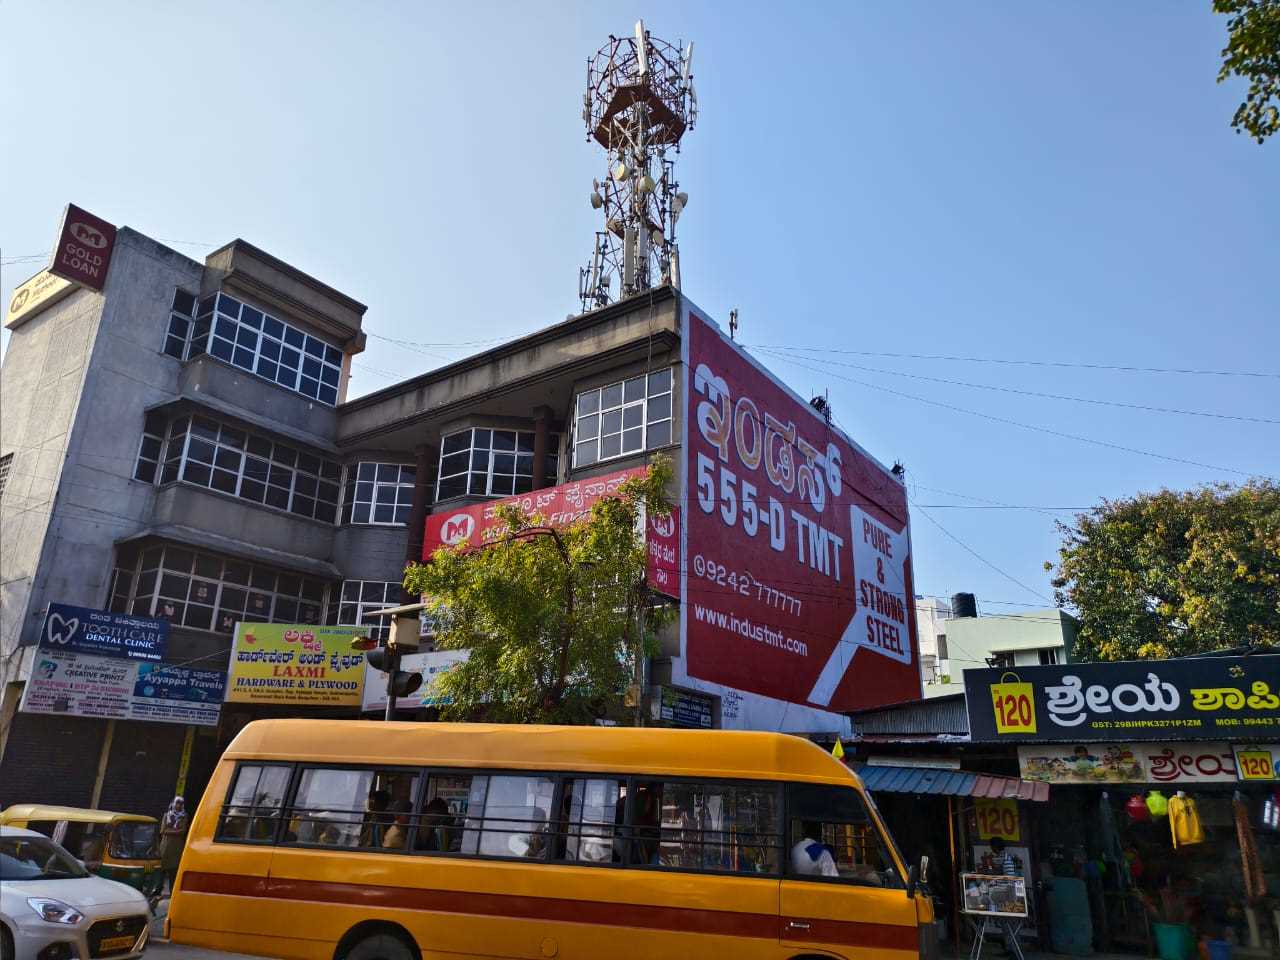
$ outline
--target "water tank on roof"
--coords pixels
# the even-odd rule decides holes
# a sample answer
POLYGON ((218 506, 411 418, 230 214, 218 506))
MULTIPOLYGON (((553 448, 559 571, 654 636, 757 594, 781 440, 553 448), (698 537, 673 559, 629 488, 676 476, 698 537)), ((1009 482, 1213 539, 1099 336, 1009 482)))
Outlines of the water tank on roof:
POLYGON ((957 593, 951 597, 952 618, 977 618, 976 596, 971 593, 957 593))

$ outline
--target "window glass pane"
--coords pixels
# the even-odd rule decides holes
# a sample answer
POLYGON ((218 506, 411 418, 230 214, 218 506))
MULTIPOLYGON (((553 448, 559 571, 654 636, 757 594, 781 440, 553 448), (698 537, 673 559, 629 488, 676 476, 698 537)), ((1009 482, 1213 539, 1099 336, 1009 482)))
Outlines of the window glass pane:
POLYGON ((595 463, 598 457, 598 443, 594 439, 577 445, 575 456, 575 465, 579 467, 586 466, 595 463))
POLYGON ((384 523, 389 524, 394 522, 395 513, 395 509, 394 505, 375 505, 373 512, 373 523, 384 523))
POLYGON ((625 804, 625 787, 616 779, 575 779, 565 781, 560 815, 557 825, 559 834, 553 859, 589 862, 621 862, 623 853, 621 829, 625 804))
POLYGON ((230 343, 234 343, 237 327, 234 322, 220 317, 214 326, 214 331, 216 336, 225 340, 230 343))
POLYGON ((284 341, 291 346, 301 350, 305 342, 305 335, 299 330, 293 327, 286 325, 284 331, 284 341))
POLYGON ((371 509, 371 505, 367 503, 357 503, 353 505, 352 514, 352 518, 351 522, 355 524, 366 524, 370 522, 371 509))
POLYGON ((263 319, 263 314, 256 309, 246 304, 242 306, 241 317, 241 322, 255 328, 260 327, 263 319))
POLYGON ((270 840, 274 835, 276 823, 288 784, 290 767, 246 765, 241 767, 227 801, 222 822, 221 836, 230 839, 270 840))
POLYGON ((317 397, 320 401, 329 405, 336 405, 337 401, 337 392, 336 388, 322 384, 319 390, 317 397))
POLYGON ((592 390, 580 394, 578 398, 578 407, 577 411, 579 416, 593 413, 599 410, 599 401, 600 395, 598 390, 592 390))
POLYGON ((626 381, 624 388, 624 400, 627 402, 635 401, 643 399, 645 395, 645 377, 639 377, 626 381))
POLYGON ((219 312, 224 313, 234 318, 238 318, 241 306, 240 302, 224 294, 219 294, 217 308, 219 312))
POLYGON ((789 838, 788 873, 794 876, 837 877, 848 882, 874 886, 901 887, 902 883, 880 834, 861 796, 853 788, 808 784, 788 784, 789 838))
POLYGON ((620 383, 603 388, 601 392, 601 409, 607 409, 621 405, 623 394, 623 385, 620 383))
POLYGON ((593 439, 598 436, 599 422, 599 417, 594 415, 584 417, 580 417, 577 422, 577 440, 588 440, 593 439))
POLYGON ((494 430, 492 436, 492 449, 502 451, 511 451, 515 449, 515 435, 514 431, 502 430, 494 430))
POLYGON ((446 456, 469 448, 471 431, 466 430, 444 437, 442 444, 442 455, 446 456))
POLYGON ((303 360, 302 370, 303 374, 314 379, 319 379, 321 370, 321 362, 311 357, 304 357, 303 360))
POLYGON ((461 496, 466 493, 467 474, 462 474, 448 479, 441 479, 437 485, 437 501, 442 501, 451 498, 461 496))
POLYGON ((315 495, 318 483, 315 477, 302 473, 298 473, 295 477, 294 492, 305 496, 312 497, 315 495))
POLYGON ((215 454, 214 465, 222 469, 237 472, 239 472, 242 456, 238 451, 224 447, 219 447, 215 454))
POLYGON ((325 353, 325 344, 313 337, 307 337, 304 348, 306 353, 317 358, 323 358, 325 353))
POLYGON ((485 429, 475 429, 473 436, 473 449, 489 450, 491 446, 491 437, 492 431, 485 429))
POLYGON ((671 397, 669 394, 659 397, 650 399, 647 405, 649 423, 670 418, 671 414, 671 397))
POLYGON ((277 319, 266 314, 263 319, 262 330, 267 334, 278 340, 282 338, 284 329, 284 324, 277 319))
POLYGON ((258 333, 254 330, 246 326, 241 326, 237 332, 235 340, 237 346, 246 348, 251 351, 256 350, 258 339, 258 333))
POLYGON ((622 423, 624 429, 640 426, 643 422, 644 418, 644 410, 643 405, 638 404, 624 408, 622 423))
POLYGON ((212 629, 213 615, 213 607, 201 605, 192 603, 187 605, 185 616, 183 622, 185 626, 195 629, 206 630, 212 629))
POLYGON ((399 472, 398 466, 394 464, 377 464, 376 477, 377 481, 386 483, 387 482, 393 483, 398 482, 399 472))
POLYGON ((651 398, 656 394, 669 392, 671 388, 671 371, 668 367, 667 369, 650 374, 648 380, 648 394, 651 398))
MULTIPOLYGON (((525 776, 491 776, 482 806, 484 818, 477 825, 479 829, 479 853, 487 856, 543 859, 548 855, 551 805, 554 783, 551 779, 525 776)), ((468 826, 475 822, 474 812, 468 826)))
POLYGON ((621 438, 620 433, 601 439, 600 450, 600 458, 604 459, 619 456, 621 452, 621 438))
POLYGON ((634 807, 635 838, 632 862, 689 870, 707 870, 778 875, 780 866, 781 838, 781 790, 774 784, 664 783, 653 781, 638 783, 634 807))
POLYGON ((619 409, 606 412, 601 416, 601 431, 602 435, 606 435, 619 432, 622 424, 622 411, 619 409))
POLYGON ((188 316, 194 315, 195 307, 195 298, 193 294, 179 289, 175 293, 172 303, 172 309, 188 316))
MULTIPOLYGON (((287 841, 347 847, 359 846, 364 825, 366 800, 371 799, 373 772, 369 770, 306 769, 301 774, 285 836, 287 841)), ((383 817, 370 824, 371 829, 385 829, 383 817)), ((386 804, 381 802, 377 804, 385 811, 386 804)))
POLYGON ((671 442, 671 423, 668 421, 658 424, 653 424, 648 427, 648 435, 647 442, 650 449, 667 445, 671 442))
POLYGON ((622 440, 622 448, 624 453, 636 452, 643 449, 643 428, 637 428, 632 430, 628 430, 623 433, 622 440))
POLYGON ((534 448, 534 434, 529 432, 519 432, 517 435, 517 451, 525 453, 532 453, 534 448))

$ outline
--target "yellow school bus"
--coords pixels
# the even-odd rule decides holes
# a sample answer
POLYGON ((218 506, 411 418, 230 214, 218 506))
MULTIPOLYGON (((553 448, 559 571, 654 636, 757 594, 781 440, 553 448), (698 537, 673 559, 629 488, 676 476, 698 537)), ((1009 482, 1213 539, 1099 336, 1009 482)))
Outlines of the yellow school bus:
POLYGON ((425 958, 741 958, 747 960, 922 957, 936 954, 931 904, 903 863, 859 778, 824 750, 800 738, 768 733, 650 729, 264 719, 247 725, 223 755, 192 823, 167 923, 175 943, 299 960, 421 960, 425 958))

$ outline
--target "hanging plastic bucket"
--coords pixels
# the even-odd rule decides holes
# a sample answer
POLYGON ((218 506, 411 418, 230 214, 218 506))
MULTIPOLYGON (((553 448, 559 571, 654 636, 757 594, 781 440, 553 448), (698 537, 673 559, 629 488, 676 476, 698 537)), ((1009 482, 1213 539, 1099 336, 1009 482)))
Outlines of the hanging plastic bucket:
POLYGON ((1185 924, 1153 923, 1152 927, 1158 955, 1161 960, 1190 960, 1194 955, 1194 943, 1189 926, 1185 924))
POLYGON ((1231 960, 1233 951, 1232 946, 1228 941, 1222 940, 1209 940, 1207 944, 1209 960, 1231 960))

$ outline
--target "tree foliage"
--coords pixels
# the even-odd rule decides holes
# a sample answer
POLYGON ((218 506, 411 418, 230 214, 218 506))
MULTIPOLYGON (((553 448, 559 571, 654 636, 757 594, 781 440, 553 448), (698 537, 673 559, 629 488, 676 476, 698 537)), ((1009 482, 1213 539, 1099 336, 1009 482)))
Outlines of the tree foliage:
POLYGON ((1231 124, 1239 132, 1246 132, 1260 143, 1280 129, 1280 0, 1213 0, 1215 12, 1228 15, 1228 45, 1222 50, 1223 62, 1217 78, 1220 83, 1232 75, 1240 76, 1249 83, 1245 101, 1238 107, 1231 124))
POLYGON ((668 612, 648 602, 645 544, 640 526, 641 508, 663 516, 672 509, 664 493, 673 477, 670 462, 661 458, 650 465, 645 475, 629 479, 612 496, 596 501, 587 517, 572 526, 552 529, 543 518, 514 507, 499 508, 508 532, 503 539, 476 550, 466 543, 436 551, 429 563, 406 569, 405 588, 426 598, 429 610, 440 619, 437 648, 470 651, 468 659, 437 678, 436 690, 450 701, 441 710, 445 719, 485 719, 503 722, 587 723, 617 707, 635 669, 636 659, 652 653, 654 632, 668 612))
POLYGON ((1189 492, 1162 491, 1104 504, 1076 517, 1075 528, 1059 524, 1064 537, 1054 584, 1059 605, 1074 606, 1082 623, 1075 652, 1084 660, 1143 659, 1185 655, 1232 647, 1280 645, 1280 487, 1267 479, 1240 486, 1221 484, 1189 492))

